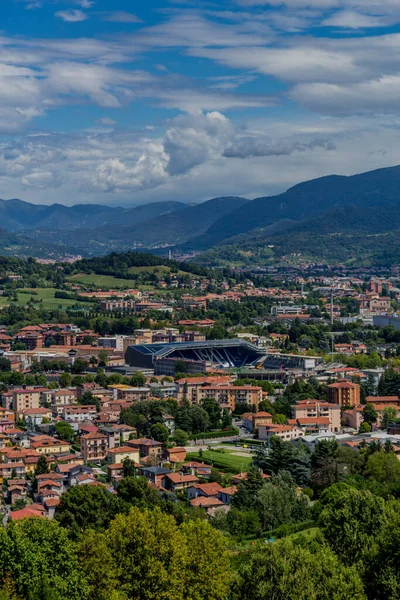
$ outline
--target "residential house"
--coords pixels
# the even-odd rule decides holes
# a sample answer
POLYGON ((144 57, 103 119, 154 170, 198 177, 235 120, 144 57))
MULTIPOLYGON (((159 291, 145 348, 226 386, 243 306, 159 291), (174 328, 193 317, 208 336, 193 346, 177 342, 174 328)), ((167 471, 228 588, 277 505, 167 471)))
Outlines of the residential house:
POLYGON ((268 425, 272 424, 273 420, 272 415, 267 412, 260 411, 256 413, 246 413, 242 415, 242 424, 244 428, 251 432, 258 430, 260 425, 268 425))
POLYGON ((212 497, 217 498, 219 494, 223 489, 221 485, 215 482, 211 483, 200 484, 196 483, 188 487, 188 498, 191 499, 199 497, 212 497))
POLYGON ((191 500, 190 503, 193 508, 197 507, 205 509, 209 517, 214 517, 217 511, 228 512, 230 507, 222 502, 222 501, 215 497, 201 497, 201 496, 191 500))
POLYGON ((185 461, 186 459, 186 455, 187 453, 185 448, 183 447, 172 447, 174 448, 167 449, 165 450, 164 455, 165 460, 171 463, 181 463, 185 461))
POLYGON ((211 466, 204 463, 195 461, 191 461, 182 465, 182 472, 192 474, 202 478, 203 479, 207 479, 211 476, 212 470, 211 466))
POLYGON ((234 485, 227 488, 221 488, 223 489, 218 492, 218 499, 227 505, 230 505, 233 497, 237 491, 238 487, 234 485))
POLYGON ((130 440, 126 442, 126 445, 139 450, 141 456, 146 457, 151 456, 156 457, 160 457, 162 453, 162 443, 148 438, 140 438, 138 439, 130 440))
POLYGON ((271 425, 260 425, 258 431, 258 436, 260 440, 269 441, 273 436, 277 436, 284 441, 291 441, 304 437, 305 433, 300 427, 289 425, 283 425, 273 424, 271 425))
POLYGON ((59 389, 51 391, 50 401, 51 407, 54 408, 64 407, 76 404, 77 402, 77 389, 59 389))
POLYGON ((39 453, 42 454, 55 455, 59 454, 68 453, 71 451, 71 444, 65 441, 60 439, 56 439, 49 436, 37 436, 34 441, 31 442, 31 447, 39 453))
POLYGON ((139 463, 140 457, 140 453, 139 449, 133 448, 130 446, 125 445, 118 448, 113 448, 108 450, 107 455, 107 462, 111 464, 119 463, 123 463, 124 459, 130 459, 135 463, 139 463))
POLYGON ((195 475, 188 475, 181 473, 170 473, 166 475, 166 486, 170 491, 175 492, 180 491, 187 490, 192 484, 197 483, 198 479, 195 475))
POLYGON ((172 474, 170 469, 154 466, 154 467, 141 467, 141 473, 148 481, 154 485, 159 488, 166 488, 166 479, 167 475, 172 474))
POLYGON ((29 429, 34 429, 38 426, 42 425, 45 421, 49 422, 52 421, 53 416, 51 410, 44 408, 32 408, 23 410, 18 416, 24 420, 26 424, 29 429))
POLYGON ((363 411, 366 406, 358 404, 352 407, 353 408, 348 409, 343 412, 343 416, 345 424, 349 427, 359 430, 360 426, 363 421, 363 411))
POLYGON ((86 463, 87 462, 96 462, 105 461, 107 456, 108 449, 107 442, 107 438, 104 434, 98 433, 92 433, 80 437, 81 452, 86 463))

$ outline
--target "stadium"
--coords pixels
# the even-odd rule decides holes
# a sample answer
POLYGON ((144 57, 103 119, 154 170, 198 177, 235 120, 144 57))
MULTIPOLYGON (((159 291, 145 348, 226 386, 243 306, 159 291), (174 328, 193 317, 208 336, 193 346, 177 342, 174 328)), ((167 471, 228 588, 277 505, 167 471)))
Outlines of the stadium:
POLYGON ((129 346, 126 352, 126 362, 131 366, 150 369, 155 367, 155 362, 164 359, 169 359, 211 364, 216 368, 239 368, 252 365, 258 361, 264 354, 261 350, 254 345, 244 340, 236 339, 229 339, 227 340, 217 340, 202 342, 193 342, 158 344, 150 344, 129 346))

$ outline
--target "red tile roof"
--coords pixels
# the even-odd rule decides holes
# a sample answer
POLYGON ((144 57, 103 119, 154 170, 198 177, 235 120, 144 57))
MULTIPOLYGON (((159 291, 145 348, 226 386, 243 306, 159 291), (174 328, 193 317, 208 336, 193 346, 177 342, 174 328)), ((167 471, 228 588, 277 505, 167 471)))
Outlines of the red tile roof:
POLYGON ((11 520, 15 521, 16 520, 21 520, 26 518, 37 517, 41 518, 44 516, 43 515, 40 511, 26 507, 24 509, 16 511, 12 511, 10 512, 10 516, 11 520))

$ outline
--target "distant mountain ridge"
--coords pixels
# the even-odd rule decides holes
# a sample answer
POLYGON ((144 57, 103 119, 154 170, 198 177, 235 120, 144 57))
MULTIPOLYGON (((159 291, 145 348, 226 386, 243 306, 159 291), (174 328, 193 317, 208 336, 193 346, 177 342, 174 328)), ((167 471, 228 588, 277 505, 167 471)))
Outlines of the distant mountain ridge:
MULTIPOLYGON (((220 219, 249 201, 244 198, 234 197, 212 199, 201 204, 180 206, 179 210, 161 212, 164 203, 159 203, 158 214, 147 219, 144 218, 144 209, 139 214, 140 220, 136 219, 138 209, 132 209, 135 213, 136 222, 130 224, 128 217, 122 225, 111 221, 96 228, 84 228, 60 231, 50 229, 50 236, 57 238, 57 242, 66 246, 72 245, 89 254, 103 253, 107 250, 125 251, 135 247, 152 247, 174 246, 206 232, 213 222, 220 219)), ((24 232, 35 239, 39 239, 46 234, 46 229, 37 229, 24 232)), ((150 207, 154 205, 147 205, 143 208, 150 207)), ((147 209, 147 215, 151 212, 147 209)))
POLYGON ((162 215, 172 211, 177 211, 182 208, 186 208, 187 204, 174 201, 152 203, 131 208, 125 208, 91 204, 85 205, 76 205, 69 207, 60 204, 44 205, 36 205, 18 199, 0 200, 0 221, 3 227, 12 232, 34 229, 73 230, 84 228, 93 229, 108 224, 136 224, 162 215))
POLYGON ((36 248, 44 239, 62 252, 77 253, 87 256, 101 255, 111 251, 121 252, 136 248, 162 252, 172 248, 177 251, 211 252, 208 256, 230 255, 232 248, 240 245, 253 249, 274 245, 276 256, 286 252, 305 252, 307 245, 313 248, 312 256, 319 255, 314 240, 319 239, 321 246, 343 257, 343 251, 336 252, 339 242, 333 238, 326 244, 326 236, 346 235, 347 252, 352 250, 350 240, 354 235, 354 242, 361 250, 363 234, 371 245, 373 234, 381 235, 392 231, 394 240, 400 227, 400 167, 396 166, 351 176, 331 175, 297 184, 282 194, 250 200, 237 196, 220 197, 192 205, 173 201, 148 204, 128 209, 95 205, 80 205, 68 207, 57 204, 50 206, 32 205, 20 200, 0 201, 0 219, 3 227, 22 236, 25 248, 29 246, 28 237, 36 248))

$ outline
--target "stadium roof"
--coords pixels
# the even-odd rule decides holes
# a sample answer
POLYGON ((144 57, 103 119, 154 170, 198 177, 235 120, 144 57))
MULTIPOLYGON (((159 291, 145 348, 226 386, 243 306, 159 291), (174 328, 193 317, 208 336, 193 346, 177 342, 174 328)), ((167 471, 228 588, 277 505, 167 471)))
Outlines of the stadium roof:
POLYGON ((156 356, 157 358, 169 355, 173 350, 195 350, 213 348, 242 347, 255 352, 261 356, 264 354, 257 346, 243 339, 233 338, 234 339, 220 340, 214 340, 195 342, 160 343, 139 345, 131 346, 134 350, 143 354, 156 356))

